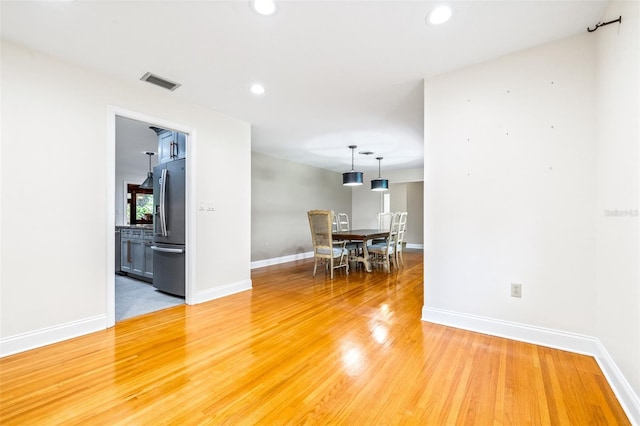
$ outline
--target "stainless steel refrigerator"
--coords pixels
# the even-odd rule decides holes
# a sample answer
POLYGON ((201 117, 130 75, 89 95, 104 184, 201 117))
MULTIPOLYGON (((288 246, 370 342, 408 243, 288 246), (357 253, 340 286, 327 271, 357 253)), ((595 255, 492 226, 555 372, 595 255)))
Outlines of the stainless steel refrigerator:
POLYGON ((185 172, 186 159, 181 159, 157 165, 153 168, 154 190, 154 233, 152 249, 153 253, 153 285, 160 291, 184 297, 185 293, 185 172))

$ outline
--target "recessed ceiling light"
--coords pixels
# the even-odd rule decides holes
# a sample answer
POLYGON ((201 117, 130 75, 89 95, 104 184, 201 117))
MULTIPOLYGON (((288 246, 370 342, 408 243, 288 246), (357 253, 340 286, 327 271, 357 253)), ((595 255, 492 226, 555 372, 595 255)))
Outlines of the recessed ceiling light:
POLYGON ((426 18, 427 22, 433 25, 438 25, 443 23, 449 20, 452 15, 452 11, 450 7, 445 5, 443 5, 435 8, 428 14, 426 18))
POLYGON ((251 92, 256 95, 261 95, 265 93, 265 89, 263 85, 259 84, 253 84, 250 89, 251 92))
POLYGON ((253 9, 259 14, 265 16, 269 16, 276 12, 276 6, 274 0, 251 0, 250 3, 253 9))

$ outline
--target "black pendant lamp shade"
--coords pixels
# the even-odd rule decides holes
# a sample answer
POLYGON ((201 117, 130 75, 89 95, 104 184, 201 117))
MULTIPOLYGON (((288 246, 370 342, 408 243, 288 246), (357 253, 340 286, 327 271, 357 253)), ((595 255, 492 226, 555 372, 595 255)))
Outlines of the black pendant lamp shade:
POLYGON ((389 184, 387 179, 382 179, 380 176, 380 163, 383 158, 384 157, 376 157, 379 162, 379 174, 378 178, 371 181, 371 190, 374 191, 384 191, 388 190, 388 186, 389 184))
POLYGON ((151 157, 156 154, 153 152, 148 152, 148 151, 144 153, 149 156, 149 169, 147 177, 145 180, 139 187, 143 189, 152 189, 153 187, 153 174, 151 170, 151 157))
POLYGON ((355 145, 350 145, 349 147, 352 151, 352 168, 350 172, 343 173, 343 186, 357 186, 363 184, 363 173, 361 172, 354 171, 354 151, 357 146, 355 145))

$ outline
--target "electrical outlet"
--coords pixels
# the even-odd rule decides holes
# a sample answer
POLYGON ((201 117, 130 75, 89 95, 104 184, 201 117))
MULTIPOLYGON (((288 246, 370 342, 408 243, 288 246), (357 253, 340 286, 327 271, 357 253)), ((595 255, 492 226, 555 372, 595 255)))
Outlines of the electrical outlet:
POLYGON ((522 296, 522 284, 515 283, 511 283, 511 297, 521 298, 522 296))

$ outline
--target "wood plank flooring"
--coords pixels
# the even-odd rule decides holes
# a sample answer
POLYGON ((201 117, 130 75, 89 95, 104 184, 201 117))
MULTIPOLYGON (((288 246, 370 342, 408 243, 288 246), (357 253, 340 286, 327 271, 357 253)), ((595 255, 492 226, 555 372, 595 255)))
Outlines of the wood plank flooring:
POLYGON ((593 358, 427 323, 421 321, 423 274, 422 254, 406 253, 404 269, 399 273, 353 271, 347 278, 341 271, 332 282, 322 272, 311 278, 313 263, 308 260, 253 270, 253 290, 195 306, 180 306, 120 322, 112 329, 0 359, 0 425, 118 425, 250 425, 254 424, 437 425, 462 424, 485 425, 626 425, 628 421, 593 358))

